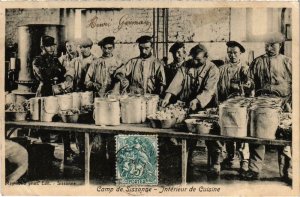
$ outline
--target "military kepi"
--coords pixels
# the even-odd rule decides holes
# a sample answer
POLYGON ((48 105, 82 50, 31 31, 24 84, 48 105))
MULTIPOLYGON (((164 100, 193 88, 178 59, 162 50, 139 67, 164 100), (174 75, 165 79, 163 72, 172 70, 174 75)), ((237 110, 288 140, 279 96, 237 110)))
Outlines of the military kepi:
POLYGON ((100 46, 104 46, 108 44, 114 45, 115 37, 111 36, 103 38, 100 42, 99 40, 98 45, 100 46))
POLYGON ((41 37, 41 41, 40 45, 43 46, 47 47, 51 46, 56 45, 54 37, 48 36, 49 35, 45 35, 41 37))
POLYGON ((191 56, 195 56, 199 54, 198 53, 202 52, 206 52, 207 54, 207 48, 203 45, 199 43, 199 44, 195 46, 190 50, 190 54, 191 56))
POLYGON ((226 43, 227 47, 238 47, 240 49, 241 53, 244 53, 246 51, 244 47, 239 43, 235 41, 229 41, 226 43))
POLYGON ((135 41, 140 44, 144 44, 150 42, 152 43, 153 42, 152 37, 148 36, 149 35, 145 35, 140 37, 135 41))
POLYGON ((174 53, 176 53, 179 49, 184 47, 184 43, 182 42, 176 42, 170 47, 169 52, 174 53))

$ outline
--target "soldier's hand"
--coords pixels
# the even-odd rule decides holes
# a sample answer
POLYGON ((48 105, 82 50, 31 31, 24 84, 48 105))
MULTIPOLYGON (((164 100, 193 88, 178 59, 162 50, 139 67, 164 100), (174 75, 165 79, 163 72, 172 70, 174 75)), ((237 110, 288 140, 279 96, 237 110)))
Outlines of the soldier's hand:
POLYGON ((164 99, 163 101, 162 99, 161 106, 162 107, 166 107, 168 105, 169 101, 168 99, 164 99))
POLYGON ((196 99, 192 100, 190 103, 190 107, 189 105, 190 110, 194 111, 197 110, 198 105, 200 104, 198 100, 196 99))
POLYGON ((101 89, 101 85, 98 83, 93 83, 93 85, 97 92, 98 91, 101 89))
POLYGON ((231 83, 230 86, 231 90, 236 91, 240 90, 240 88, 239 84, 235 83, 231 83))
POLYGON ((251 83, 252 82, 248 81, 244 84, 244 87, 249 89, 250 87, 251 89, 251 83))

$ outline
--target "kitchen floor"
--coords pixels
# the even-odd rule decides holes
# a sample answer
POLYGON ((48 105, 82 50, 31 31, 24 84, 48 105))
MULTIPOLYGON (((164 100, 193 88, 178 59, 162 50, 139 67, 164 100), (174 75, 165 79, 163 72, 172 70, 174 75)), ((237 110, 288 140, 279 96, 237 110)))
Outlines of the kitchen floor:
MULTIPOLYGON (((253 183, 260 184, 271 184, 275 186, 284 186, 291 187, 286 183, 282 182, 279 177, 277 155, 276 147, 268 147, 266 153, 263 169, 260 180, 250 182, 246 181, 240 180, 237 172, 239 163, 237 159, 232 170, 222 170, 219 178, 211 181, 206 174, 206 163, 207 163, 205 146, 201 143, 194 152, 191 165, 188 168, 188 177, 187 179, 188 183, 195 183, 202 184, 200 183, 221 184, 231 184, 235 183, 244 184, 253 183)), ((51 181, 58 181, 67 182, 71 181, 78 185, 84 184, 84 165, 79 165, 76 161, 71 161, 64 165, 63 164, 63 145, 60 143, 52 143, 55 147, 54 156, 60 160, 56 161, 53 161, 51 170, 45 175, 44 179, 51 181)), ((181 146, 177 146, 170 149, 159 151, 159 182, 163 185, 167 185, 180 184, 181 180, 181 146)), ((91 184, 102 185, 107 185, 114 184, 115 170, 114 161, 106 159, 108 155, 102 154, 91 154, 91 184)), ((36 180, 24 177, 27 182, 36 181, 36 180)), ((72 143, 71 147, 76 153, 76 145, 72 143)))

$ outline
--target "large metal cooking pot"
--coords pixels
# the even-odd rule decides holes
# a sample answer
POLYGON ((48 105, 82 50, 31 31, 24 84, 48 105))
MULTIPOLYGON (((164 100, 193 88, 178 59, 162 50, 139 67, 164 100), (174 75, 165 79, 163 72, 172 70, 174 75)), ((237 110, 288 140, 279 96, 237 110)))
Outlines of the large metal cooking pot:
POLYGON ((58 102, 58 98, 54 96, 51 96, 47 97, 42 97, 41 100, 41 121, 47 122, 51 122, 54 115, 58 113, 59 107, 58 102))
POLYGON ((75 108, 80 109, 81 107, 81 94, 78 92, 73 92, 72 94, 71 92, 73 104, 73 108, 75 108))
POLYGON ((36 97, 32 98, 29 100, 30 104, 30 109, 31 119, 34 120, 40 120, 41 106, 41 97, 36 97))
POLYGON ((142 102, 142 97, 136 96, 129 96, 128 98, 122 99, 120 100, 121 106, 121 115, 122 123, 141 123, 142 121, 142 106, 143 100, 142 102))
POLYGON ((59 109, 63 111, 68 110, 73 108, 73 98, 72 94, 67 94, 63 95, 59 95, 57 96, 58 100, 59 109))
POLYGON ((248 114, 247 110, 247 106, 231 103, 224 103, 219 106, 219 122, 221 130, 221 135, 227 136, 238 137, 246 137, 247 135, 248 114))
POLYGON ((92 105, 93 105, 93 92, 89 91, 85 91, 87 92, 80 92, 81 98, 81 106, 92 105))
POLYGON ((94 116, 95 124, 98 125, 111 125, 113 126, 120 125, 120 105, 119 101, 115 99, 103 98, 95 98, 94 109, 94 116))
POLYGON ((54 96, 49 96, 47 97, 43 97, 42 100, 42 109, 47 113, 53 114, 57 114, 59 109, 58 104, 58 98, 54 96))
POLYGON ((260 138, 275 139, 275 134, 278 127, 280 123, 280 113, 281 109, 278 107, 274 107, 258 105, 251 108, 250 109, 250 136, 260 138))

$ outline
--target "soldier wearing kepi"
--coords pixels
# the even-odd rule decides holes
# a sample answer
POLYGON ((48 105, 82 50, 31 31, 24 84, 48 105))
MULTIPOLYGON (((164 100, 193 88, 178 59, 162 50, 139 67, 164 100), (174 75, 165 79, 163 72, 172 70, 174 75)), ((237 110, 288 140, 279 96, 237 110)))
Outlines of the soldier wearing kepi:
MULTIPOLYGON (((218 84, 218 99, 220 103, 226 100, 231 96, 235 95, 250 96, 253 87, 248 88, 244 88, 244 84, 251 83, 248 77, 249 67, 245 63, 241 62, 241 54, 245 52, 245 48, 239 43, 235 41, 230 41, 226 43, 227 47, 227 52, 229 59, 229 63, 224 65, 219 68, 220 72, 220 76, 218 84)), ((241 171, 248 171, 249 148, 247 143, 242 143, 226 142, 225 144, 226 148, 227 156, 222 163, 222 169, 230 168, 234 165, 235 149, 239 151, 241 162, 241 171)))
MULTIPOLYGON (((284 55, 280 54, 280 50, 285 39, 281 33, 271 33, 266 36, 265 41, 265 46, 266 54, 260 56, 253 61, 250 66, 250 76, 254 83, 256 92, 256 96, 259 96, 260 92, 271 93, 275 94, 285 100, 284 110, 291 111, 292 85, 292 64, 291 59, 284 55)), ((249 171, 243 174, 242 173, 242 178, 249 179, 258 179, 261 171, 264 159, 265 151, 265 146, 261 145, 249 144, 250 152, 249 171)), ((289 178, 289 174, 288 170, 291 163, 291 150, 289 146, 279 150, 279 157, 280 175, 284 178, 289 178)))
MULTIPOLYGON (((120 60, 113 55, 113 51, 115 47, 115 37, 107 37, 103 39, 97 44, 101 47, 103 53, 101 57, 92 62, 87 72, 87 74, 85 78, 85 84, 87 89, 98 93, 100 95, 98 96, 102 96, 107 92, 113 90, 114 86, 117 82, 113 77, 117 68, 118 68, 122 65, 121 60, 120 60)), ((114 91, 118 92, 119 88, 119 84, 114 91)))
POLYGON ((41 44, 40 44, 42 52, 41 55, 36 57, 33 61, 33 72, 35 77, 40 83, 37 92, 36 96, 48 96, 53 95, 53 88, 52 90, 53 85, 64 82, 65 78, 66 69, 61 64, 58 59, 55 55, 56 47, 55 40, 53 37, 45 35, 46 36, 42 36, 41 40, 41 44))
POLYGON ((172 81, 175 76, 177 72, 180 67, 184 66, 185 62, 186 54, 185 46, 184 43, 180 42, 176 42, 170 47, 169 52, 171 52, 173 57, 173 62, 169 64, 165 67, 166 83, 166 87, 168 87, 172 81))
POLYGON ((121 88, 126 88, 129 86, 130 91, 136 93, 142 93, 161 94, 166 84, 165 77, 164 65, 161 61, 154 57, 152 53, 153 47, 152 38, 149 36, 142 36, 136 40, 139 45, 140 56, 134 58, 128 61, 127 63, 116 70, 116 77, 121 83, 121 88))
MULTIPOLYGON (((168 104, 171 97, 174 96, 178 96, 180 100, 188 103, 191 111, 195 111, 209 107, 216 107, 217 103, 216 93, 217 91, 217 85, 219 78, 219 71, 217 67, 211 61, 207 60, 208 54, 206 47, 202 44, 198 44, 191 49, 190 52, 192 59, 187 61, 184 67, 180 67, 173 80, 170 85, 166 91, 166 95, 162 103, 162 107, 164 107, 168 104)), ((222 145, 220 142, 212 141, 207 143, 208 148, 212 155, 212 163, 210 171, 209 171, 211 175, 218 175, 220 171, 220 164, 222 145)), ((191 156, 192 151, 196 143, 192 141, 190 148, 189 156, 191 156)))

